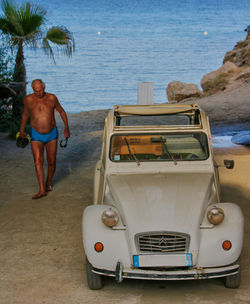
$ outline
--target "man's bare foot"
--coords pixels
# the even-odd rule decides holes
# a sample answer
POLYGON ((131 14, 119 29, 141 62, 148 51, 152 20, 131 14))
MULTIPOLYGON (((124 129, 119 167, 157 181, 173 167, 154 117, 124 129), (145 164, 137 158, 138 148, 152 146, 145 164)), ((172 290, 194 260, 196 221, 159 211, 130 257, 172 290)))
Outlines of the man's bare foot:
POLYGON ((52 191, 52 186, 50 185, 48 186, 46 186, 46 192, 48 192, 52 191))
POLYGON ((39 199, 47 195, 47 193, 46 192, 42 193, 38 192, 40 193, 38 193, 31 198, 34 199, 39 199))

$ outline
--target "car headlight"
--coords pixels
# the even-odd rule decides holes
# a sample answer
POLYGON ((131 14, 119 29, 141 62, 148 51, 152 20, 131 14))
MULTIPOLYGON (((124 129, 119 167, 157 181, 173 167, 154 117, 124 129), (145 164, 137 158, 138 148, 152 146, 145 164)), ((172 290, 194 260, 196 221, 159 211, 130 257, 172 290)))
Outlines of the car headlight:
POLYGON ((102 221, 106 226, 111 227, 115 226, 118 222, 119 218, 117 212, 111 208, 108 208, 110 209, 104 211, 102 214, 102 221))
POLYGON ((215 207, 213 207, 208 211, 207 215, 208 221, 212 224, 216 225, 221 223, 224 219, 224 212, 221 208, 215 207))

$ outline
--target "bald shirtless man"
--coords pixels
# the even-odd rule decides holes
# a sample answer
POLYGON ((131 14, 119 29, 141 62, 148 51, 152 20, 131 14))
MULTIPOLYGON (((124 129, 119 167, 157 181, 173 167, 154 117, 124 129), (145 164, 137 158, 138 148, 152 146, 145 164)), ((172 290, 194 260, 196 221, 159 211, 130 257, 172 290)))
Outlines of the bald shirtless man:
POLYGON ((31 134, 31 145, 40 191, 31 198, 34 199, 38 199, 47 195, 47 192, 52 190, 52 179, 55 172, 56 166, 57 141, 58 135, 54 111, 58 111, 65 125, 64 136, 66 139, 70 137, 70 133, 66 114, 55 95, 45 92, 45 85, 42 80, 38 79, 32 80, 33 93, 25 97, 24 102, 24 107, 20 127, 20 136, 25 137, 26 135, 24 130, 29 116, 30 116, 31 134), (47 154, 48 169, 46 183, 44 180, 44 172, 43 168, 44 158, 44 147, 45 147, 47 154))

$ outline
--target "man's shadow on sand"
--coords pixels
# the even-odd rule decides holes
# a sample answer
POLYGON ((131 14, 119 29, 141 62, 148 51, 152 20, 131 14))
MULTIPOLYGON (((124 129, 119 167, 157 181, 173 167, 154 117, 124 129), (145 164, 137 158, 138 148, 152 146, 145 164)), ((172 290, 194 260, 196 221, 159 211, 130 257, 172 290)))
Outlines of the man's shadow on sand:
POLYGON ((56 172, 54 177, 53 184, 56 184, 78 170, 78 169, 83 167, 87 169, 94 165, 100 157, 101 153, 102 143, 102 137, 103 131, 93 131, 93 132, 81 134, 69 139, 68 144, 66 148, 62 148, 58 147, 57 161, 57 165, 56 172))

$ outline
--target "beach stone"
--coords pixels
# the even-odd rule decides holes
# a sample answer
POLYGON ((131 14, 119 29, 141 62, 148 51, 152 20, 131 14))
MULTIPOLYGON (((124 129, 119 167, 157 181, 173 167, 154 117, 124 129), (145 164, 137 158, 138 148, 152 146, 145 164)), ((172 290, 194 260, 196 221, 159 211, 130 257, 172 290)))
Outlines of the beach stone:
POLYGON ((250 131, 242 131, 242 132, 232 137, 231 141, 236 144, 237 144, 243 145, 250 146, 250 131))
POLYGON ((229 61, 227 61, 218 69, 207 74, 202 77, 201 82, 201 86, 204 92, 208 92, 211 89, 212 83, 217 77, 224 74, 226 79, 226 74, 228 74, 228 77, 230 72, 234 71, 236 72, 239 68, 233 63, 229 61))
POLYGON ((200 97, 202 94, 197 85, 193 84, 186 84, 182 82, 178 81, 174 81, 169 83, 167 88, 166 91, 167 96, 168 100, 170 103, 174 101, 175 102, 179 102, 184 99, 192 97, 200 97))
POLYGON ((224 57, 223 63, 227 62, 229 61, 234 63, 239 67, 245 66, 249 66, 250 64, 250 32, 248 32, 246 39, 243 41, 239 41, 235 46, 233 50, 226 53, 224 57))

